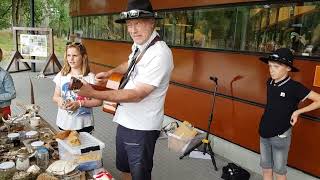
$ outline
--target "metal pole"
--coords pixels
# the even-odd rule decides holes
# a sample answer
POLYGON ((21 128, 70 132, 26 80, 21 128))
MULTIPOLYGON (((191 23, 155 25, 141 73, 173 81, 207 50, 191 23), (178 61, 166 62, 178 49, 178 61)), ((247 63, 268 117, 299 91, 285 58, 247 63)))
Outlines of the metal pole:
MULTIPOLYGON (((30 7, 31 27, 35 27, 35 13, 34 4, 34 0, 30 0, 30 7)), ((34 72, 36 71, 36 67, 34 62, 32 62, 31 65, 31 71, 34 72)), ((32 55, 31 59, 35 59, 34 55, 33 57, 32 55)), ((34 31, 31 31, 31 34, 34 34, 34 31)))

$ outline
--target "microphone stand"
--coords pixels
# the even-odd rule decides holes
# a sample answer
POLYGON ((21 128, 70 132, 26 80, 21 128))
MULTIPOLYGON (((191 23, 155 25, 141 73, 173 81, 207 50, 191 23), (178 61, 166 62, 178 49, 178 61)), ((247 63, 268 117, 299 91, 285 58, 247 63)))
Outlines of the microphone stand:
MULTIPOLYGON (((181 159, 186 156, 188 155, 194 150, 202 145, 203 145, 202 152, 204 156, 207 152, 211 157, 212 163, 216 171, 218 170, 216 164, 214 156, 214 151, 213 153, 212 148, 210 142, 211 142, 209 139, 210 129, 213 117, 213 113, 215 101, 216 94, 218 86, 217 78, 215 77, 210 77, 210 81, 211 79, 215 84, 213 92, 211 108, 210 114, 208 120, 208 125, 206 133, 206 137, 192 147, 188 150, 184 152, 182 156, 179 157, 179 159, 181 159)), ((200 148, 199 149, 200 151, 200 148)))

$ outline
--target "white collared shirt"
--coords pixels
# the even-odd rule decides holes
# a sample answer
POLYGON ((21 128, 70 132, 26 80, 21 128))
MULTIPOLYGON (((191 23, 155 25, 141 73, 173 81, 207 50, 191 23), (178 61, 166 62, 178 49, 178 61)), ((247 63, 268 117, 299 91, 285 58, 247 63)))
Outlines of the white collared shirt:
MULTIPOLYGON (((142 83, 154 86, 156 88, 151 93, 139 102, 123 103, 119 105, 114 118, 114 121, 123 126, 130 129, 141 130, 160 130, 164 116, 164 103, 166 94, 169 84, 171 73, 174 67, 172 53, 170 49, 164 41, 158 41, 146 51, 140 61, 136 65, 124 89, 134 89, 138 83, 142 83)), ((132 44, 132 52, 129 56, 128 64, 130 64, 136 45, 140 50, 141 53, 148 45, 158 34, 158 33, 154 31, 148 41, 142 45, 132 44)))

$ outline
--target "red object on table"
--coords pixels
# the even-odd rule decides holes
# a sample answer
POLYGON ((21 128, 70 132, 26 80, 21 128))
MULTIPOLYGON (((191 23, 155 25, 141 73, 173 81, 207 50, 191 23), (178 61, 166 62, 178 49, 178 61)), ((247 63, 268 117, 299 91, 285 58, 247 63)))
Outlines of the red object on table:
POLYGON ((11 110, 10 106, 5 107, 1 108, 0 107, 0 112, 2 115, 4 119, 8 119, 8 115, 11 115, 11 110))
POLYGON ((109 172, 105 171, 102 171, 97 174, 93 176, 96 180, 112 180, 113 177, 112 176, 109 172))

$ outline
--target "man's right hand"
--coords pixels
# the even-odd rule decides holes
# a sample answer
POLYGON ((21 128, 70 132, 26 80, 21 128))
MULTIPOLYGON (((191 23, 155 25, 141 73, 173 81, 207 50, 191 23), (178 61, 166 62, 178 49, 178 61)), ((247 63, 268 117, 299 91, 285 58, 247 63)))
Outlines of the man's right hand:
POLYGON ((96 74, 95 79, 95 84, 98 85, 106 85, 107 82, 109 77, 112 73, 113 72, 109 71, 107 72, 101 72, 96 74))

